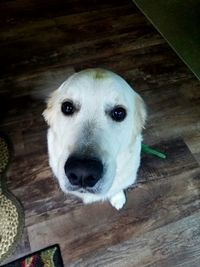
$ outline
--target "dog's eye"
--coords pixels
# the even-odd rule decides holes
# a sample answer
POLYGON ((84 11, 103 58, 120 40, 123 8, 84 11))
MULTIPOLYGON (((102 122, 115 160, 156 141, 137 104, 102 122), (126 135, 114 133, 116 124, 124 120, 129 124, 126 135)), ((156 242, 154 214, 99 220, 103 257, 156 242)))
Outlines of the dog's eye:
POLYGON ((63 101, 61 108, 63 114, 68 116, 72 115, 75 111, 75 108, 72 102, 68 101, 64 102, 63 101))
POLYGON ((120 122, 124 120, 126 116, 126 110, 122 107, 116 107, 111 111, 110 115, 112 119, 118 122, 120 122))

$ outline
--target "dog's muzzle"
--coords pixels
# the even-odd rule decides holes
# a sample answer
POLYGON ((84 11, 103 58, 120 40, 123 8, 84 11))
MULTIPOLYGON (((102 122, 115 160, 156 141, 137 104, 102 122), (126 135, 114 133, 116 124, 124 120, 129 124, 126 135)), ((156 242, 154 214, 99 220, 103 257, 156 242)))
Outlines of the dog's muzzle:
POLYGON ((68 179, 72 186, 75 186, 79 188, 93 188, 102 177, 103 171, 103 165, 101 161, 95 158, 83 158, 76 156, 70 156, 66 162, 64 167, 65 171, 65 173, 68 179))

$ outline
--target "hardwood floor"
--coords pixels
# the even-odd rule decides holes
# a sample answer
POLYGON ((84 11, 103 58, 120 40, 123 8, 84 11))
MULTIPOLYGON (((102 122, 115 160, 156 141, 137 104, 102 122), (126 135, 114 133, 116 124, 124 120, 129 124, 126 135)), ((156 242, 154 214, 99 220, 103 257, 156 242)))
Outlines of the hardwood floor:
POLYGON ((117 266, 150 267, 200 267, 200 109, 200 86, 199 82, 131 1, 97 0, 80 1, 76 0, 40 1, 2 0, 0 4, 1 15, 0 50, 1 59, 0 84, 0 111, 1 127, 9 134, 14 146, 14 156, 8 175, 8 187, 19 198, 25 209, 26 221, 23 237, 16 250, 9 260, 13 259, 55 243, 60 245, 65 266, 117 266), (35 95, 42 95, 46 88, 55 88, 70 74, 83 68, 97 66, 107 68, 120 74, 143 96, 148 108, 148 121, 144 134, 144 142, 167 153, 167 160, 162 160, 143 154, 137 184, 127 191, 128 200, 125 208, 118 212, 107 203, 84 206, 76 197, 64 195, 60 190, 48 166, 46 139, 46 126, 41 114, 46 104, 35 95))

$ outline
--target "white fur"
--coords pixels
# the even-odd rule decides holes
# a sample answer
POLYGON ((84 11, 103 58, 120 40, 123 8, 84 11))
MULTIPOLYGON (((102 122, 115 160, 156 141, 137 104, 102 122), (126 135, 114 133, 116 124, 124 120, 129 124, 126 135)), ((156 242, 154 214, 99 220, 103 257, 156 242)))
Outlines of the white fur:
POLYGON ((52 169, 59 182, 61 188, 64 192, 73 194, 81 198, 85 204, 97 201, 103 201, 109 199, 112 205, 117 209, 122 208, 126 201, 123 190, 135 182, 140 161, 141 142, 142 140, 141 132, 145 122, 146 114, 144 103, 140 96, 119 76, 110 71, 99 69, 87 69, 73 75, 64 82, 57 90, 53 92, 48 100, 47 107, 43 114, 49 126, 48 133, 48 140, 49 162, 52 169), (106 169, 104 176, 95 186, 96 193, 83 192, 79 190, 75 191, 69 191, 70 184, 65 174, 64 165, 68 158, 80 144, 84 146, 94 145, 106 169), (127 115, 124 121, 120 122, 114 122, 106 112, 117 105, 122 105, 127 111, 127 115), (66 100, 72 101, 79 107, 79 111, 71 117, 63 115, 61 111, 61 103, 66 100), (83 138, 85 129, 92 129, 91 139, 83 138))

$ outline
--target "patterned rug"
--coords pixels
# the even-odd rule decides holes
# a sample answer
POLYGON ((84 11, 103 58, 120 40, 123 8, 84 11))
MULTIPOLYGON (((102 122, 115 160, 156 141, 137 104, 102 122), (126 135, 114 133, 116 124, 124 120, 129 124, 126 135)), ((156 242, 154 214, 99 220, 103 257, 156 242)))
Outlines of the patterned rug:
POLYGON ((59 247, 58 245, 54 245, 54 246, 49 247, 36 252, 31 254, 12 262, 2 266, 3 267, 62 267, 64 266, 63 263, 59 247))
POLYGON ((8 139, 4 133, 0 131, 0 263, 8 257, 12 252, 16 246, 17 242, 21 236, 24 224, 24 215, 21 206, 15 197, 6 187, 6 176, 5 174, 7 169, 10 162, 12 148, 8 139))

